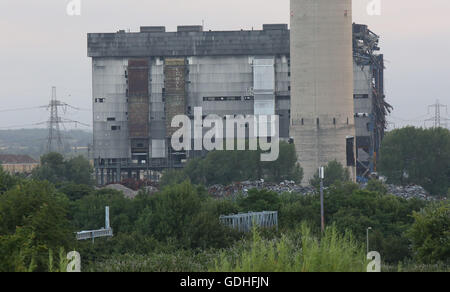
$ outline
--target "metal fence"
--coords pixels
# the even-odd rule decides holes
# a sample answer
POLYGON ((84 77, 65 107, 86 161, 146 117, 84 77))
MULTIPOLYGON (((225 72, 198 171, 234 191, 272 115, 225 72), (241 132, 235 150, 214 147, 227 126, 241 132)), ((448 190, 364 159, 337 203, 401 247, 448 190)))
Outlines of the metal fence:
POLYGON ((253 224, 260 227, 267 228, 271 228, 275 227, 278 231, 278 211, 265 211, 263 212, 256 212, 258 213, 253 212, 242 214, 231 215, 225 216, 220 216, 220 220, 223 225, 239 230, 241 232, 249 232, 252 230, 253 224))
POLYGON ((91 231, 87 231, 77 232, 76 239, 79 240, 84 240, 93 239, 101 237, 112 237, 113 235, 113 231, 110 227, 109 229, 103 229, 91 231))

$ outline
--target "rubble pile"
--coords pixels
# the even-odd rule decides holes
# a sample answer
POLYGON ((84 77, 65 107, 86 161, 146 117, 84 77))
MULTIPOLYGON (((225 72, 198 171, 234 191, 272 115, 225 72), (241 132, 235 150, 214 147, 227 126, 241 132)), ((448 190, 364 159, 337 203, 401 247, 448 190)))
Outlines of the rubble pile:
POLYGON ((266 190, 275 192, 279 194, 286 193, 292 193, 309 194, 315 191, 313 187, 303 187, 297 184, 293 181, 284 181, 279 184, 273 183, 268 183, 263 180, 257 181, 248 181, 236 183, 228 186, 218 185, 214 185, 208 188, 208 191, 211 196, 218 198, 234 197, 240 194, 247 195, 249 190, 255 189, 260 190, 266 190))
POLYGON ((153 185, 153 186, 151 185, 149 186, 147 186, 143 188, 144 191, 149 194, 154 194, 160 191, 159 190, 159 189, 153 185))
POLYGON ((123 192, 123 193, 126 198, 133 199, 137 196, 138 192, 139 191, 135 191, 120 184, 111 184, 107 186, 103 189, 109 189, 123 192))
MULTIPOLYGON (((250 190, 254 189, 271 191, 279 194, 288 193, 296 193, 305 195, 315 193, 316 190, 312 186, 304 187, 297 184, 293 181, 285 181, 278 184, 266 182, 262 179, 257 181, 248 181, 235 183, 227 186, 219 185, 214 185, 208 188, 208 191, 211 196, 217 198, 222 198, 235 197, 241 194, 246 196, 250 190)), ((389 194, 405 199, 419 199, 427 201, 437 200, 429 194, 423 187, 416 185, 402 186, 390 185, 386 185, 389 194)), ((105 188, 124 192, 124 196, 130 199, 133 199, 137 196, 138 192, 120 184, 112 184, 105 187, 105 188)), ((149 193, 153 194, 159 191, 157 187, 151 185, 143 188, 149 193)), ((362 183, 361 188, 363 189, 368 185, 362 183)))
POLYGON ((423 187, 415 185, 405 186, 387 185, 388 193, 401 198, 408 199, 412 199, 414 198, 429 201, 431 201, 435 199, 429 195, 429 194, 423 187))

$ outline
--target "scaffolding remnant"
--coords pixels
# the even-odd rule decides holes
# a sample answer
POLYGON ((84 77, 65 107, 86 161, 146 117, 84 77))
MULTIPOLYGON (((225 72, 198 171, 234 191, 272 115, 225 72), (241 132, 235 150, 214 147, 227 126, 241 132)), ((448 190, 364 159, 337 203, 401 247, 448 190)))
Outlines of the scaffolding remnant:
POLYGON ((113 231, 111 227, 110 228, 109 211, 109 206, 105 207, 105 227, 101 229, 97 230, 85 231, 77 232, 76 239, 79 240, 86 240, 91 239, 94 241, 95 238, 104 237, 112 237, 113 235, 113 231))
POLYGON ((386 97, 384 91, 384 55, 376 53, 380 50, 379 43, 380 37, 370 30, 367 25, 353 24, 353 51, 355 64, 363 69, 367 66, 370 73, 367 77, 367 81, 370 85, 370 90, 369 95, 372 96, 372 109, 369 115, 370 121, 367 126, 371 134, 369 141, 366 141, 362 138, 357 139, 357 149, 361 149, 369 155, 368 161, 358 156, 358 164, 357 171, 359 177, 367 177, 373 172, 377 172, 377 161, 379 158, 379 152, 388 124, 386 117, 394 108, 386 102, 386 97))
POLYGON ((262 212, 257 212, 243 213, 232 215, 224 216, 220 216, 220 220, 223 225, 236 229, 241 232, 250 232, 254 224, 259 227, 267 228, 271 228, 275 227, 278 231, 278 211, 266 211, 262 212))

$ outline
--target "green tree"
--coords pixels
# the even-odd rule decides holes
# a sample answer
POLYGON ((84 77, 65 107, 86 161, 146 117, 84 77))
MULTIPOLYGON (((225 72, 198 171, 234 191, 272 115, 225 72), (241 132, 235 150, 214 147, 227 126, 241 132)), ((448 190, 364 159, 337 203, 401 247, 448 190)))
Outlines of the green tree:
MULTIPOLYGON (((408 241, 404 234, 413 223, 412 212, 420 210, 427 204, 423 201, 417 200, 407 200, 392 196, 366 190, 361 190, 358 185, 351 183, 333 185, 325 191, 325 217, 326 225, 335 224, 340 232, 351 231, 358 241, 365 242, 366 238, 366 228, 372 227, 370 234, 371 247, 381 253, 385 262, 397 262, 411 256, 408 241)), ((311 227, 315 227, 315 230, 320 230, 320 195, 282 194, 281 199, 281 206, 279 216, 281 230, 290 229, 304 221, 309 222, 311 227)))
POLYGON ((376 179, 373 179, 369 181, 366 188, 368 191, 375 192, 379 193, 383 195, 386 195, 388 192, 387 186, 382 182, 381 181, 376 179))
POLYGON ((20 180, 18 178, 11 175, 4 171, 1 165, 0 166, 0 195, 12 188, 14 186, 18 184, 20 180))
POLYGON ((432 204, 419 212, 413 212, 414 223, 408 232, 408 236, 411 240, 414 253, 416 260, 426 264, 432 264, 442 262, 449 263, 450 259, 450 201, 432 204))
POLYGON ((80 199, 90 194, 94 191, 94 188, 88 185, 82 184, 78 184, 70 182, 64 182, 59 189, 59 191, 65 194, 71 201, 75 201, 80 199))
MULTIPOLYGON (((225 185, 234 182, 256 179, 258 173, 259 162, 257 156, 258 151, 214 151, 209 153, 202 163, 204 174, 204 181, 206 185, 221 184, 225 185)), ((193 177, 193 182, 202 183, 202 180, 198 181, 193 177)))
POLYGON ((30 228, 26 228, 18 227, 14 234, 0 235, 0 272, 34 272, 37 268, 36 258, 39 251, 43 249, 42 246, 37 246, 34 242, 34 235, 30 228))
POLYGON ((0 236, 2 239, 2 245, 6 248, 4 255, 16 255, 9 258, 14 262, 13 265, 19 269, 23 269, 23 265, 28 266, 34 261, 38 270, 42 270, 47 267, 48 255, 48 249, 68 248, 73 240, 72 228, 68 219, 68 200, 66 196, 57 192, 53 186, 47 182, 30 181, 26 181, 0 196, 0 236), (11 243, 22 243, 17 245, 11 243))
POLYGON ((240 197, 238 200, 238 204, 242 212, 252 212, 273 211, 278 211, 280 208, 280 199, 277 193, 265 190, 261 190, 251 189, 246 197, 240 197))
POLYGON ((297 163, 298 159, 296 151, 294 144, 289 144, 285 142, 280 142, 280 153, 279 157, 276 161, 270 162, 266 162, 262 163, 263 167, 267 172, 267 177, 268 181, 280 183, 281 181, 290 180, 294 181, 299 184, 303 178, 303 170, 299 164, 297 163))
POLYGON ((189 182, 184 183, 165 188, 161 193, 156 194, 152 200, 151 205, 146 208, 140 217, 138 223, 139 231, 143 234, 155 236, 158 240, 164 240, 172 238, 180 242, 186 242, 187 246, 190 246, 189 237, 189 231, 192 219, 195 215, 199 213, 201 204, 201 199, 196 190, 189 182))
MULTIPOLYGON (((337 182, 346 182, 350 181, 350 175, 348 169, 343 167, 342 164, 335 160, 330 162, 325 166, 324 173, 324 187, 328 187, 337 182)), ((310 184, 318 188, 320 184, 320 180, 318 171, 310 181, 310 184)))
POLYGON ((139 214, 139 218, 136 223, 138 232, 146 236, 152 236, 156 239, 162 242, 170 242, 181 248, 201 248, 226 247, 228 243, 237 237, 232 231, 221 225, 219 218, 221 215, 236 211, 237 207, 231 202, 223 202, 217 201, 209 197, 203 187, 197 187, 186 181, 180 184, 167 187, 161 192, 155 195, 150 199, 149 203, 139 214))
POLYGON ((93 169, 88 160, 81 156, 75 157, 65 161, 64 158, 60 153, 50 153, 41 157, 41 166, 37 168, 33 171, 33 178, 41 180, 47 180, 56 186, 59 187, 65 183, 68 182, 81 185, 93 185, 94 182, 92 177, 93 169))
POLYGON ((388 177, 388 182, 396 184, 417 184, 422 186, 433 195, 445 195, 450 185, 450 131, 442 128, 434 129, 427 129, 408 127, 390 132, 384 139, 380 152, 379 172, 388 177))
POLYGON ((209 186, 216 184, 226 185, 235 182, 260 179, 264 178, 267 182, 274 182, 278 183, 284 180, 291 180, 299 182, 303 179, 303 170, 297 162, 297 157, 294 145, 284 142, 280 142, 280 156, 276 161, 270 162, 261 162, 261 151, 212 151, 203 159, 199 158, 190 160, 182 171, 167 171, 163 174, 162 181, 162 185, 166 186, 172 183, 179 183, 188 178, 193 184, 201 184, 209 186))
POLYGON ((137 210, 137 203, 124 197, 122 193, 117 191, 106 189, 98 190, 80 199, 72 204, 72 209, 73 223, 78 230, 95 230, 104 227, 105 219, 105 207, 110 206, 110 224, 116 234, 118 232, 130 233, 135 230, 135 223, 138 217, 137 210))
POLYGON ((65 161, 65 180, 76 184, 83 185, 93 185, 94 181, 93 180, 93 167, 91 166, 89 161, 82 156, 78 156, 65 161))
POLYGON ((65 180, 65 176, 66 170, 64 161, 64 157, 58 153, 50 153, 41 157, 41 165, 33 171, 33 178, 40 180, 46 180, 56 185, 58 185, 65 180))
POLYGON ((190 179, 189 178, 183 170, 168 169, 163 171, 162 176, 160 182, 160 186, 163 187, 181 183, 188 179, 190 179))
POLYGON ((220 201, 210 198, 203 202, 199 213, 194 216, 189 231, 190 236, 191 248, 202 248, 204 251, 212 248, 227 248, 236 240, 240 238, 240 234, 236 231, 225 226, 220 221, 220 216, 236 213, 237 207, 236 205, 229 201, 220 201))

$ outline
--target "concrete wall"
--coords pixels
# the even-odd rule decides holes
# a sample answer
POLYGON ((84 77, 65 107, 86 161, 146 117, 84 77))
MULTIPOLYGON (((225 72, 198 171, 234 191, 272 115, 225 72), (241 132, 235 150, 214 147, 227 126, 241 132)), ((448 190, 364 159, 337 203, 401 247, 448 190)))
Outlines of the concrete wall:
POLYGON ((374 99, 372 79, 373 81, 372 67, 369 65, 357 65, 355 62, 354 67, 354 97, 355 117, 355 121, 357 141, 357 151, 358 171, 360 175, 364 172, 366 172, 373 162, 374 142, 374 133, 373 129, 374 123, 373 107, 374 99))
POLYGON ((166 144, 165 139, 166 135, 165 118, 165 105, 163 101, 164 75, 164 62, 163 58, 152 58, 150 70, 150 81, 149 79, 150 92, 150 157, 158 159, 167 157, 166 144))
POLYGON ((253 102, 249 102, 232 100, 223 100, 214 101, 204 100, 204 98, 227 97, 243 97, 252 94, 251 90, 253 86, 252 65, 252 59, 248 56, 223 56, 221 57, 205 56, 203 57, 188 57, 189 65, 188 106, 193 114, 194 107, 202 106, 204 115, 213 114, 225 115, 238 114, 253 114, 253 102))
MULTIPOLYGON (((304 183, 307 183, 320 167, 325 165, 333 159, 347 166, 346 143, 346 137, 351 136, 355 137, 353 89, 352 19, 352 5, 351 0, 334 1, 322 0, 291 0, 291 85, 292 89, 291 106, 291 136, 293 136, 300 162, 304 170, 304 183)), ((354 179, 356 178, 355 170, 352 166, 351 173, 354 179)))
MULTIPOLYGON (((254 64, 255 56, 245 55, 241 56, 186 56, 186 108, 182 111, 189 115, 193 113, 194 107, 203 107, 203 115, 216 114, 221 116, 230 115, 251 115, 255 113, 254 74, 254 64)), ((93 62, 93 97, 94 119, 94 144, 93 159, 131 159, 130 136, 128 126, 130 114, 130 103, 128 78, 130 74, 128 64, 130 58, 94 57, 93 62)), ((148 83, 150 95, 149 102, 149 153, 151 158, 167 158, 167 132, 166 125, 167 113, 167 84, 165 84, 165 56, 159 57, 149 57, 149 78, 148 83)), ((280 123, 282 124, 281 136, 288 139, 289 109, 289 58, 285 56, 264 56, 265 59, 271 60, 272 79, 274 83, 271 90, 270 98, 277 114, 282 115, 280 123), (274 96, 281 96, 280 100, 274 96)))
POLYGON ((128 59, 122 58, 95 58, 92 65, 93 75, 93 113, 94 137, 93 141, 94 145, 93 156, 95 159, 99 158, 106 159, 130 158, 130 145, 129 140, 127 115, 128 109, 126 93, 127 87, 125 73, 128 66, 128 59), (112 130, 114 126, 116 130, 112 130))
POLYGON ((88 57, 121 57, 125 56, 140 57, 156 57, 165 56, 169 57, 190 56, 225 56, 248 55, 250 51, 254 55, 269 55, 289 54, 289 30, 285 27, 280 27, 277 29, 272 29, 249 31, 226 31, 192 32, 128 33, 123 32, 117 33, 100 33, 88 34, 88 57))
POLYGON ((366 125, 370 122, 370 116, 372 112, 373 108, 373 103, 372 88, 371 84, 372 76, 370 66, 364 66, 362 67, 355 64, 354 67, 354 111, 357 116, 355 117, 356 133, 357 136, 362 136, 367 137, 371 135, 371 133, 366 125))

